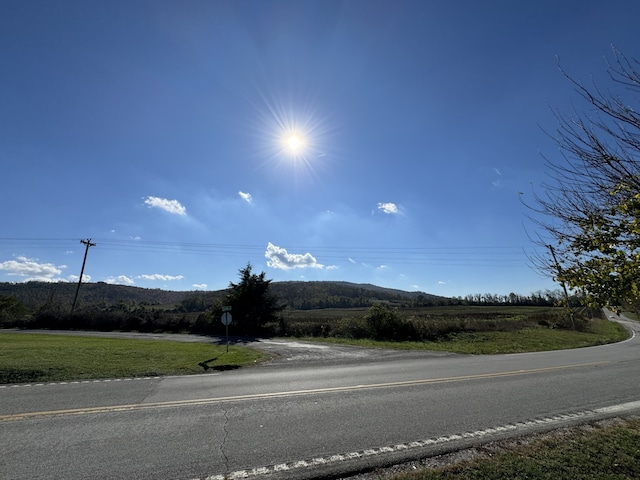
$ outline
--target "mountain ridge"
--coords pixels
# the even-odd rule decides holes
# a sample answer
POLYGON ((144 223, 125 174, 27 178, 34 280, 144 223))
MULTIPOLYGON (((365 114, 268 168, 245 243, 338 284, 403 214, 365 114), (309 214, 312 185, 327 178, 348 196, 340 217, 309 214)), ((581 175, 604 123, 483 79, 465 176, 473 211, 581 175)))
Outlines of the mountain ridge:
MULTIPOLYGON (((270 283, 271 292, 292 308, 301 309, 359 306, 366 306, 379 301, 405 303, 420 299, 435 302, 447 300, 448 298, 417 291, 412 292, 367 284, 363 284, 341 281, 283 281, 270 283)), ((223 300, 228 289, 206 291, 200 290, 191 290, 179 291, 95 282, 81 284, 78 297, 79 305, 108 305, 131 302, 150 305, 177 305, 189 298, 199 297, 208 303, 218 300, 223 300)), ((41 282, 33 281, 20 283, 0 282, 0 296, 13 297, 28 308, 35 309, 47 304, 55 303, 63 305, 71 305, 78 284, 66 282, 41 282)))

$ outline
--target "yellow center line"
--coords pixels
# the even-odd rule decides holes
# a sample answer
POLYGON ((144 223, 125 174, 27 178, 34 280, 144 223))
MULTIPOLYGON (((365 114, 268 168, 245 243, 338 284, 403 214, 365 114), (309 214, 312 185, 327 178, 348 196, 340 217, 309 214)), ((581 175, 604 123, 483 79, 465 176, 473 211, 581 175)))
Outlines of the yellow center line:
POLYGON ((28 412, 5 415, 0 415, 0 421, 16 421, 40 417, 55 416, 83 415, 175 407, 204 405, 225 402, 286 397, 292 396, 374 389, 453 382, 481 379, 515 376, 549 372, 605 364, 611 362, 605 361, 580 364, 511 371, 469 375, 381 383, 299 390, 280 392, 263 393, 185 400, 129 404, 44 411, 28 412))

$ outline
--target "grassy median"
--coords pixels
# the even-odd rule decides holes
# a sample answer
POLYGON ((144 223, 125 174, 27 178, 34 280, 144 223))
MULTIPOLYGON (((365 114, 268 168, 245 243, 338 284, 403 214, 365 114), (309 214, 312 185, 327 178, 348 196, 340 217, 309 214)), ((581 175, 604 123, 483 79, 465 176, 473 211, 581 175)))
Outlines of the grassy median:
POLYGON ((265 359, 266 354, 254 349, 230 346, 228 354, 225 346, 200 343, 188 343, 168 341, 102 338, 62 335, 38 334, 0 333, 0 384, 42 382, 70 380, 189 374, 201 373, 210 369, 217 370, 237 368, 254 364, 265 359))

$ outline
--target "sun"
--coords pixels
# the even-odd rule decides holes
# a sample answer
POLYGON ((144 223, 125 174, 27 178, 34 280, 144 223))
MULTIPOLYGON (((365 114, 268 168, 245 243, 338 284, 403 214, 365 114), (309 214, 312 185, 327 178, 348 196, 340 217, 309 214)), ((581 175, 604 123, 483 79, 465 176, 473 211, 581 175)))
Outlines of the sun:
POLYGON ((316 104, 315 98, 295 95, 289 92, 277 92, 266 87, 257 91, 255 101, 252 101, 255 111, 251 123, 251 130, 257 142, 247 144, 250 146, 255 145, 255 156, 259 167, 272 172, 284 181, 300 184, 319 180, 319 172, 326 169, 334 157, 334 153, 328 148, 333 142, 333 136, 337 128, 332 116, 327 115, 322 108, 316 104))
POLYGON ((285 137, 284 142, 286 151, 291 154, 296 155, 301 154, 304 149, 305 143, 303 138, 300 134, 296 133, 290 133, 285 137))

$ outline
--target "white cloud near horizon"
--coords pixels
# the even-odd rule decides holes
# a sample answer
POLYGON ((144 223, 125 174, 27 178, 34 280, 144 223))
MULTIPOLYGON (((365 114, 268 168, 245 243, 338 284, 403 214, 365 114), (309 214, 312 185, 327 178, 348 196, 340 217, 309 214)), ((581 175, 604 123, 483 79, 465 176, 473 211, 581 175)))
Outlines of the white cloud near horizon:
MULTIPOLYGON (((71 275, 68 277, 68 281, 76 283, 79 279, 79 275, 71 275)), ((83 274, 82 278, 82 282, 85 283, 86 283, 90 282, 92 277, 90 275, 84 274, 83 274)))
POLYGON ((267 258, 267 265, 272 268, 287 270, 297 268, 315 268, 319 269, 330 268, 336 268, 333 266, 326 267, 322 264, 318 263, 316 258, 309 253, 301 254, 294 254, 288 253, 286 249, 272 244, 271 242, 268 242, 267 249, 264 256, 267 258))
POLYGON ((252 196, 250 193, 247 193, 240 191, 239 190, 238 194, 243 200, 250 204, 252 204, 253 201, 252 196))
POLYGON ((135 283, 134 279, 125 275, 120 275, 116 277, 108 277, 105 281, 105 283, 112 284, 122 284, 131 285, 135 284, 135 283))
POLYGON ((0 263, 0 270, 6 271, 7 275, 21 277, 25 282, 30 281, 40 281, 47 282, 68 281, 60 277, 63 269, 68 267, 65 265, 55 265, 51 263, 40 263, 39 259, 31 259, 24 256, 17 256, 14 260, 10 260, 0 263))
POLYGON ((185 279, 183 275, 171 276, 173 275, 154 274, 150 275, 144 274, 137 277, 138 278, 146 280, 158 281, 156 280, 163 281, 172 281, 185 279))
POLYGON ((386 214, 395 214, 399 213, 399 209, 395 203, 387 202, 385 203, 379 203, 377 204, 378 210, 379 210, 386 214))
POLYGON ((197 289, 205 290, 206 289, 208 285, 205 283, 201 283, 203 284, 194 284, 191 286, 197 289))
POLYGON ((169 213, 183 216, 186 215, 186 208, 177 200, 171 200, 153 196, 149 196, 145 198, 144 203, 151 208, 159 208, 169 213))

